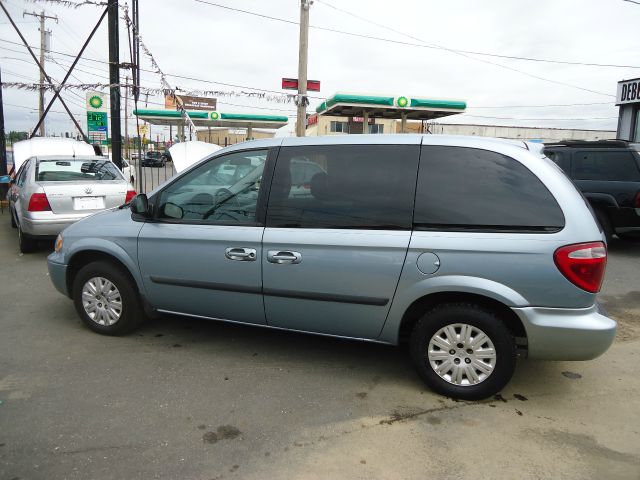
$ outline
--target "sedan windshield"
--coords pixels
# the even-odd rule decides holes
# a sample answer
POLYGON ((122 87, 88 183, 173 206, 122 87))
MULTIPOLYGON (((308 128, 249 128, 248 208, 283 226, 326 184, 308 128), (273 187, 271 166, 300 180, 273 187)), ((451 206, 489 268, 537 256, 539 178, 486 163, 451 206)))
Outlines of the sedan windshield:
POLYGON ((123 178, 115 165, 110 160, 103 160, 91 159, 91 160, 71 158, 71 159, 40 160, 37 164, 36 169, 36 181, 41 182, 85 181, 97 181, 120 180, 123 178))

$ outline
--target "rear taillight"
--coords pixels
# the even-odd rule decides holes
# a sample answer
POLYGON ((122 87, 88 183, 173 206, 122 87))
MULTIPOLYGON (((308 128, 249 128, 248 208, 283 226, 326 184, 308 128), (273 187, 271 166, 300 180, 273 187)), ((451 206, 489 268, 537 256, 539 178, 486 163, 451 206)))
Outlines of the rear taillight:
POLYGON ((600 290, 604 276, 607 259, 607 251, 604 242, 592 242, 588 243, 575 244, 562 247, 556 250, 554 254, 554 260, 558 268, 565 277, 577 286, 591 293, 596 293, 600 290))
POLYGON ((30 199, 28 207, 28 211, 33 212, 47 211, 51 211, 51 208, 45 193, 33 193, 30 199))
POLYGON ((640 190, 636 195, 634 204, 635 206, 635 208, 640 208, 640 190))
POLYGON ((130 190, 126 192, 125 203, 129 203, 137 194, 135 190, 130 190))

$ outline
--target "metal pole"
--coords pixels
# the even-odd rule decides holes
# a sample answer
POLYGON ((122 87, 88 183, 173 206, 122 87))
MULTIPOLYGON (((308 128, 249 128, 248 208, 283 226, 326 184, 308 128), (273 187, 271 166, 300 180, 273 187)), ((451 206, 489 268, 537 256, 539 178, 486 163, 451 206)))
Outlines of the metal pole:
POLYGON ((120 105, 119 48, 118 15, 119 13, 118 4, 118 0, 109 0, 108 8, 109 61, 110 97, 111 129, 111 138, 112 160, 118 168, 122 169, 122 150, 120 105))
MULTIPOLYGON (((4 123, 3 98, 2 100, 2 88, 1 69, 0 72, 0 176, 8 174, 7 158, 6 151, 6 143, 4 123)), ((3 187, 2 192, 2 199, 4 199, 5 190, 3 187)))
POLYGON ((363 129, 362 133, 364 134, 368 134, 369 132, 369 112, 365 109, 363 112, 363 129))
POLYGON ((307 96, 307 77, 308 55, 309 12, 310 4, 310 0, 301 0, 300 21, 299 50, 298 87, 297 112, 296 135, 300 137, 306 136, 306 106, 308 101, 307 96))

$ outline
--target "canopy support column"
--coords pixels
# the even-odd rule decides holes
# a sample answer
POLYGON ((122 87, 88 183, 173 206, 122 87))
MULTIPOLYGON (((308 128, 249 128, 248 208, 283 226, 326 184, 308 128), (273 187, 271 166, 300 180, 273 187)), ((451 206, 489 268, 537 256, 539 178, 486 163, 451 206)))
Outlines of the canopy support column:
POLYGON ((253 128, 251 123, 250 122, 247 126, 247 140, 252 140, 253 138, 253 128))
POLYGON ((363 134, 368 134, 369 132, 369 114, 368 110, 364 109, 363 112, 363 134))
POLYGON ((406 133, 407 114, 405 113, 401 113, 401 132, 399 133, 406 133))

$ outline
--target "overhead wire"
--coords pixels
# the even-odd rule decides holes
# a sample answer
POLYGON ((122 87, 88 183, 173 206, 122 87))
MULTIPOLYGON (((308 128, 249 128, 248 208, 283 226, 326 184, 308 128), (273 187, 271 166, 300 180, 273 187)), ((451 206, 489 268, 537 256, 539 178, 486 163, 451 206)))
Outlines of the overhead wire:
MULTIPOLYGON (((435 44, 429 44, 416 37, 367 19, 319 0, 319 3, 323 4, 340 11, 344 12, 361 20, 389 30, 415 40, 423 43, 415 44, 409 42, 405 42, 366 35, 356 34, 352 32, 347 32, 331 29, 310 26, 310 28, 317 28, 338 33, 394 43, 405 45, 427 48, 433 48, 449 52, 476 61, 496 66, 500 68, 519 73, 535 79, 568 87, 604 96, 615 97, 615 95, 608 94, 580 86, 532 74, 516 68, 497 63, 484 59, 474 57, 469 55, 487 55, 496 57, 500 57, 500 55, 454 49, 435 44)), ((547 61, 550 63, 559 63, 577 65, 587 65, 586 63, 576 62, 555 61, 529 58, 523 57, 518 58, 507 56, 501 56, 501 58, 506 58, 535 61, 547 61)), ((602 67, 607 66, 612 67, 615 65, 593 64, 589 64, 589 66, 598 66, 602 67)), ((193 0, 202 3, 211 3, 204 0, 193 0)), ((635 66, 627 66, 624 68, 640 68, 635 66)), ((620 64, 615 67, 622 67, 620 64)))
MULTIPOLYGON (((550 59, 501 54, 461 49, 456 49, 432 43, 427 42, 419 38, 388 26, 371 20, 354 13, 335 6, 324 0, 315 0, 320 4, 341 12, 365 22, 407 37, 420 42, 420 44, 413 44, 385 38, 367 36, 376 40, 393 42, 411 46, 440 49, 456 53, 463 53, 473 55, 515 60, 544 63, 560 64, 576 66, 603 67, 610 68, 629 68, 640 69, 640 65, 613 64, 575 61, 550 59)), ((340 31, 339 33, 349 34, 351 32, 344 32, 340 31)), ((201 0, 194 0, 198 2, 207 3, 201 0)), ((313 28, 321 28, 319 27, 310 27, 313 28)))

